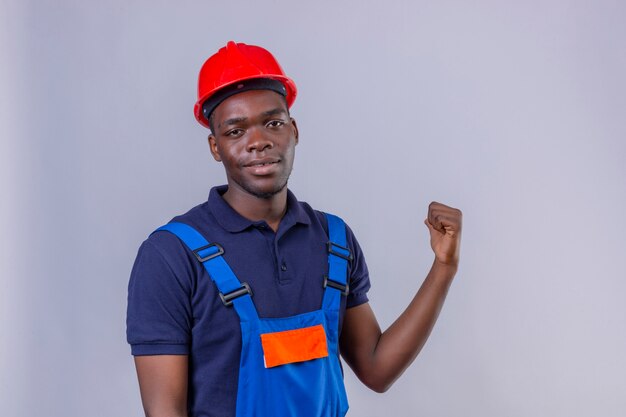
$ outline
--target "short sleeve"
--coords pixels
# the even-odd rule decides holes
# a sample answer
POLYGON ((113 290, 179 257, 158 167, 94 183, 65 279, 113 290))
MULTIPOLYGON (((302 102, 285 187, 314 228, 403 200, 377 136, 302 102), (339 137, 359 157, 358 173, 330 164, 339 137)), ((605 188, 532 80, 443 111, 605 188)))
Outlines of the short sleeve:
POLYGON ((169 234, 159 233, 153 235, 141 245, 131 273, 128 289, 127 324, 127 339, 133 355, 184 354, 189 354, 190 348, 192 319, 191 296, 192 287, 189 269, 185 270, 184 262, 187 258, 181 244, 177 243, 177 238, 169 234))
POLYGON ((348 246, 351 248, 354 258, 350 264, 349 277, 349 281, 350 287, 346 302, 346 307, 349 308, 357 306, 368 302, 367 294, 371 286, 369 276, 369 274, 364 255, 358 242, 354 234, 350 228, 346 225, 347 238, 348 246))

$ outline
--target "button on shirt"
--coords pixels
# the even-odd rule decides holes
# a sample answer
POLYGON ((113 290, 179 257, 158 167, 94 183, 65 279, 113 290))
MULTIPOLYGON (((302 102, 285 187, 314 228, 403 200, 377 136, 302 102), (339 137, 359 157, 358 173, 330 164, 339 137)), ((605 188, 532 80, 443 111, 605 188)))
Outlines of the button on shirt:
MULTIPOLYGON (((235 409, 241 342, 239 319, 233 308, 222 305, 217 289, 203 267, 179 239, 171 233, 161 231, 151 235, 140 247, 129 281, 127 321, 127 337, 133 355, 188 354, 190 367, 188 394, 190 416, 227 416, 235 414, 235 409)), ((227 187, 221 186, 211 189, 208 201, 173 219, 196 228, 210 242, 219 243, 224 249, 224 258, 240 281, 248 283, 253 293, 252 299, 260 316, 267 318, 286 317, 320 309, 323 295, 323 278, 328 268, 326 245, 328 239, 326 218, 322 213, 301 202, 289 191, 287 199, 287 210, 276 233, 264 222, 253 222, 236 213, 222 197, 227 187)), ((349 226, 347 232, 348 246, 355 258, 348 265, 349 295, 342 298, 340 324, 345 309, 367 302, 367 292, 370 286, 367 268, 362 252, 349 226)))

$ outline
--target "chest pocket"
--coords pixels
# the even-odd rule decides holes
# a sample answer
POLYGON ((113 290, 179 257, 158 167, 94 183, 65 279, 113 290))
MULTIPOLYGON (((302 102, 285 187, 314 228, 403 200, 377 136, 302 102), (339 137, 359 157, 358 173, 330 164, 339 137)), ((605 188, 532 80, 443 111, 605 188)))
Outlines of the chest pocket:
POLYGON ((326 334, 323 325, 320 324, 312 326, 298 329, 269 333, 260 334, 263 350, 265 367, 270 368, 286 364, 300 362, 327 357, 328 353, 326 334))

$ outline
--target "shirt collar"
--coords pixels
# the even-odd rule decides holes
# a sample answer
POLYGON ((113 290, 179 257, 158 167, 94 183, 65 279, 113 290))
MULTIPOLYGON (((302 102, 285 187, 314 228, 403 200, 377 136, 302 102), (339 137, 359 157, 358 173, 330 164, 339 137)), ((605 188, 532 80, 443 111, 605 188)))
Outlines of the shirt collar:
MULTIPOLYGON (((208 202, 209 209, 222 228, 232 233, 240 232, 258 223, 245 218, 238 213, 223 199, 223 194, 227 191, 228 185, 220 185, 212 188, 209 193, 208 202)), ((298 223, 302 224, 309 225, 310 221, 309 217, 298 201, 295 195, 289 189, 287 192, 287 210, 281 222, 280 229, 288 228, 298 223)))

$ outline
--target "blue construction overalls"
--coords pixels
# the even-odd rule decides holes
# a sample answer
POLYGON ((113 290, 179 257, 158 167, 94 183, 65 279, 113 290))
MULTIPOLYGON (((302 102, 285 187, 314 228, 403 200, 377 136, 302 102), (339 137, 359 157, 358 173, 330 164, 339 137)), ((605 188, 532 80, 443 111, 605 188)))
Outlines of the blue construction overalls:
POLYGON ((340 218, 326 213, 329 231, 328 254, 328 275, 320 278, 320 284, 325 287, 321 310, 284 318, 260 318, 253 303, 252 290, 246 282, 240 282, 222 256, 225 249, 216 243, 210 243, 195 229, 183 223, 170 223, 156 230, 172 232, 181 239, 203 265, 216 285, 223 303, 234 308, 240 318, 242 342, 236 409, 236 417, 337 417, 346 415, 348 406, 339 359, 339 313, 341 296, 348 294, 347 265, 352 256, 347 248, 345 224, 340 218))

